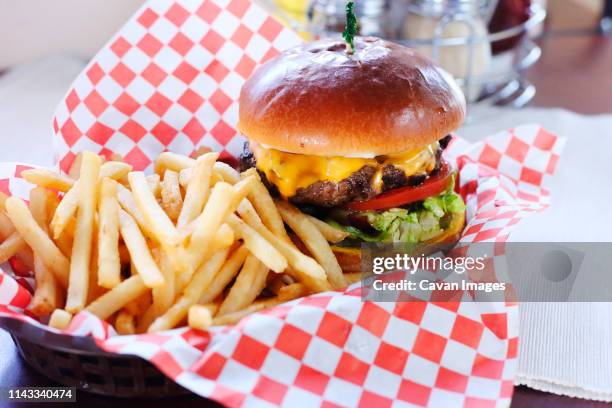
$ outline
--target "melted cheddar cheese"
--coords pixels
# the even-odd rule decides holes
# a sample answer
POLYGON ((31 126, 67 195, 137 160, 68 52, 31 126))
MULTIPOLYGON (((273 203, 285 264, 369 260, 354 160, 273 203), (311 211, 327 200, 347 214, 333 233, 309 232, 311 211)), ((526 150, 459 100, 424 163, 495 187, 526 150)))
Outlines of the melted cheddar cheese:
POLYGON ((377 170, 372 179, 372 185, 376 192, 382 190, 382 170, 385 165, 391 164, 403 170, 407 176, 431 172, 435 166, 438 144, 437 142, 424 148, 392 155, 380 156, 372 158, 353 158, 333 156, 332 157, 305 155, 283 152, 278 150, 265 148, 255 143, 251 143, 251 149, 256 159, 257 168, 264 173, 269 181, 276 185, 281 195, 286 198, 294 195, 298 189, 306 187, 318 181, 328 181, 336 183, 341 181, 360 169, 364 166, 372 166, 377 170))

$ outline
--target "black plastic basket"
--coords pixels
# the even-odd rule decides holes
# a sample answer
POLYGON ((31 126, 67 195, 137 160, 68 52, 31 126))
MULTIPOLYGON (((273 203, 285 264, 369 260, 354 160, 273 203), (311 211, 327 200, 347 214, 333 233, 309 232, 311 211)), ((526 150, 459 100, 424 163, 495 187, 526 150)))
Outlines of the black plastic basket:
POLYGON ((26 322, 0 316, 0 327, 9 332, 22 358, 39 373, 61 384, 96 394, 117 397, 171 397, 191 393, 164 375, 153 365, 140 357, 132 355, 122 355, 105 352, 99 348, 91 337, 73 336, 49 332, 26 322))

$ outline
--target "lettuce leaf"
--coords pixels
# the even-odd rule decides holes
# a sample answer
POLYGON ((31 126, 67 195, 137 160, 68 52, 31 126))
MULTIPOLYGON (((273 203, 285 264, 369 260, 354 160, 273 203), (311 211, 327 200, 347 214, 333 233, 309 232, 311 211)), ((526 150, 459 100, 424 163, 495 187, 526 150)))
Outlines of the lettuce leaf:
POLYGON ((428 240, 442 232, 444 216, 465 212, 465 205, 460 196, 453 192, 452 187, 438 196, 426 198, 420 205, 414 206, 410 209, 402 208, 393 208, 382 212, 370 211, 365 212, 369 224, 379 233, 375 234, 368 234, 352 226, 344 226, 332 221, 336 227, 341 228, 348 232, 351 238, 367 242, 399 242, 416 243, 428 240))

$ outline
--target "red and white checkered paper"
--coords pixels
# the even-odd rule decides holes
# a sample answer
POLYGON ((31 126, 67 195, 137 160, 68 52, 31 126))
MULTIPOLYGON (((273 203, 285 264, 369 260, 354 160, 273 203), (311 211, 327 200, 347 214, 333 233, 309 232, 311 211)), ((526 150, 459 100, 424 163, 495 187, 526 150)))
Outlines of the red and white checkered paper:
MULTIPOLYGON (((376 303, 362 301, 358 283, 343 292, 330 292, 313 295, 249 316, 235 326, 210 329, 206 332, 184 328, 156 334, 117 336, 109 325, 86 313, 77 314, 66 333, 93 336, 102 350, 137 355, 152 362, 165 374, 193 392, 231 406, 314 406, 507 406, 512 394, 518 343, 518 315, 516 303, 418 302, 376 303)), ((102 50, 77 79, 53 119, 59 168, 67 170, 79 150, 92 150, 104 154, 119 153, 138 169, 147 169, 155 156, 166 149, 186 154, 205 144, 233 158, 241 149, 242 139, 236 132, 238 89, 257 64, 301 40, 258 6, 247 0, 167 1, 150 0, 102 50)), ((468 224, 462 238, 464 242, 505 241, 512 226, 528 213, 545 209, 549 197, 544 185, 553 173, 563 142, 537 126, 526 126, 498 134, 474 146, 456 138, 445 154, 459 169, 458 187, 468 206, 468 224)), ((51 330, 32 319, 27 310, 33 278, 14 260, 0 272, 0 314, 51 330)), ((0 191, 26 198, 29 187, 19 176, 25 165, 0 164, 0 191)))

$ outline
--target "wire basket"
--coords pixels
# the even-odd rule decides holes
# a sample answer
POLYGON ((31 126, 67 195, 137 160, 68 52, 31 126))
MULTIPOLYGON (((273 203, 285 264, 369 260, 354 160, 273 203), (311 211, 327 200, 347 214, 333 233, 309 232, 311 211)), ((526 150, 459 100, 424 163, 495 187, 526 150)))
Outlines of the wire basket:
POLYGON ((91 337, 75 336, 54 333, 28 323, 0 316, 0 327, 6 330, 11 336, 21 357, 36 371, 60 384, 96 394, 117 397, 150 397, 154 398, 180 396, 191 393, 164 375, 151 363, 137 356, 113 354, 101 350, 91 337))
MULTIPOLYGON (((528 20, 504 30, 491 33, 480 34, 476 32, 469 15, 463 14, 444 15, 441 19, 434 38, 418 39, 405 39, 401 33, 401 26, 406 14, 412 10, 398 1, 367 0, 362 2, 361 9, 357 8, 359 22, 365 21, 360 28, 363 35, 376 35, 415 48, 430 47, 433 61, 438 60, 442 50, 465 45, 469 50, 469 63, 466 75, 456 79, 466 94, 468 101, 472 106, 509 105, 515 107, 522 107, 529 103, 535 95, 535 88, 525 77, 525 71, 539 59, 541 51, 535 42, 530 38, 530 34, 540 26, 546 17, 546 11, 535 2, 530 6, 528 20), (517 39, 515 46, 506 51, 493 55, 485 73, 475 74, 473 68, 474 49, 482 44, 492 45, 510 41, 517 39), (461 21, 469 26, 469 35, 454 37, 442 37, 441 33, 444 27, 453 21, 461 21)), ((308 22, 306 26, 300 26, 294 21, 293 26, 300 31, 307 32, 315 38, 326 36, 337 36, 344 26, 343 0, 311 0, 307 9, 308 22)), ((495 5, 496 1, 490 2, 482 0, 489 10, 495 5)), ((486 13, 485 19, 490 18, 491 10, 486 13)))

